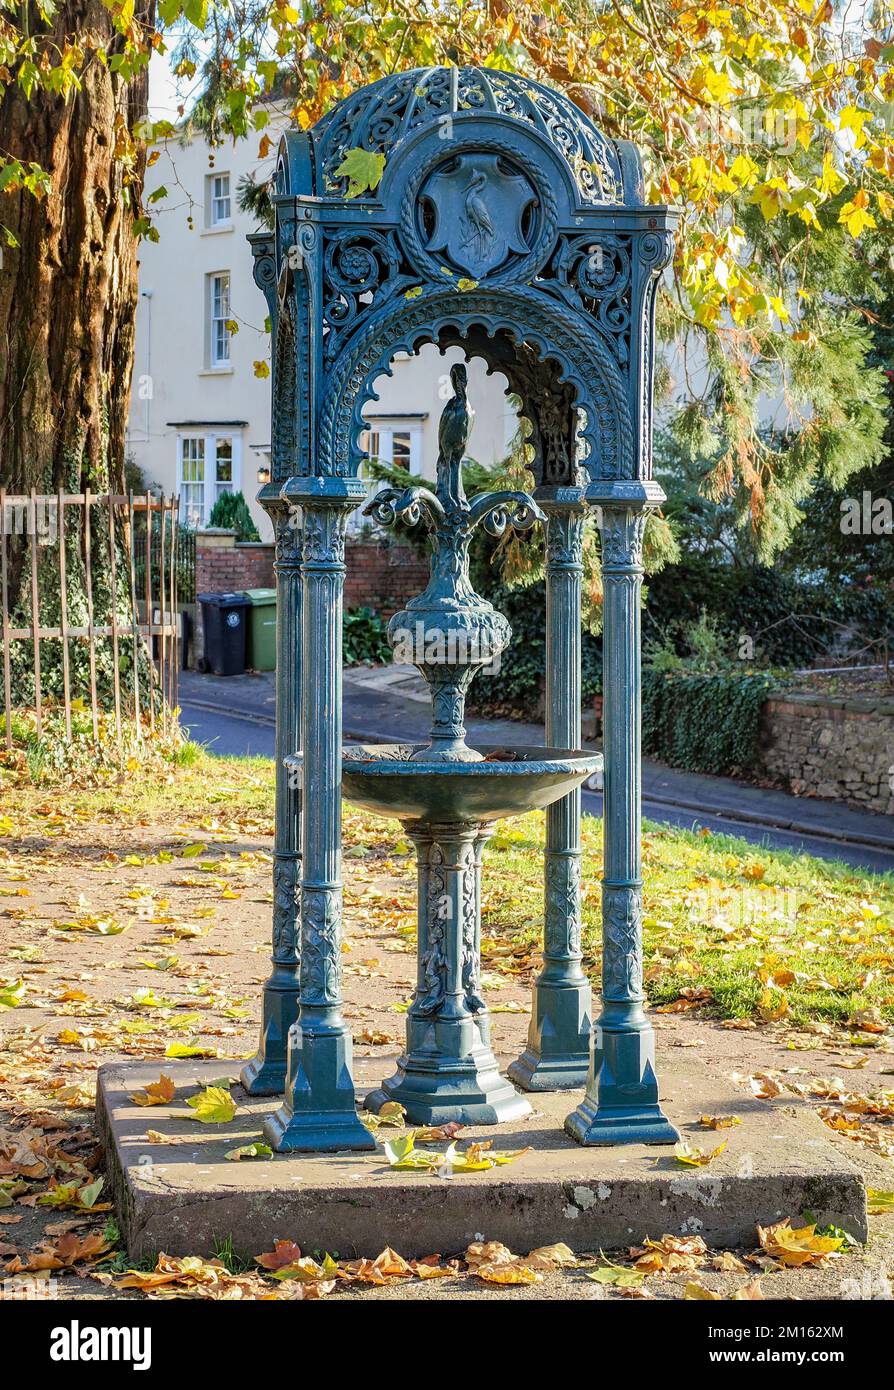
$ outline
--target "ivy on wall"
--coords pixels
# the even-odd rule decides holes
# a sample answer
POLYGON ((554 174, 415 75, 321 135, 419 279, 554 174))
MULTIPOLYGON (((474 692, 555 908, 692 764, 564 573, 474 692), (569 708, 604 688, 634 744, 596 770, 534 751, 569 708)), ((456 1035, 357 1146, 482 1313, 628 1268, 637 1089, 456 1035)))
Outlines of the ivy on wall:
POLYGON ((762 705, 780 685, 775 676, 763 673, 680 673, 660 671, 648 667, 643 670, 642 693, 642 746, 645 753, 657 756, 672 766, 691 771, 727 775, 745 770, 755 762, 762 705))

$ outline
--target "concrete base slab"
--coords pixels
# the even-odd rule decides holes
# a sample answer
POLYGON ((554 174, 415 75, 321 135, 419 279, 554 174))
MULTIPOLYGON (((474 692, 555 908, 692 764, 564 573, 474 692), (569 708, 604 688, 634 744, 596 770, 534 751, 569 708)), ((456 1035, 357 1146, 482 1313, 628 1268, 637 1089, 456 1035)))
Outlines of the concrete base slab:
MULTIPOLYGON (((232 1085, 238 1113, 228 1125, 204 1125, 194 1120, 185 1098, 239 1067, 218 1062, 163 1064, 179 1088, 172 1105, 140 1108, 129 1097, 159 1077, 159 1061, 106 1065, 99 1070, 98 1115, 120 1225, 132 1260, 159 1253, 209 1255, 228 1238, 237 1254, 249 1258, 271 1248, 275 1238, 291 1238, 309 1252, 325 1249, 341 1256, 374 1255, 389 1244, 406 1257, 459 1253, 474 1239, 500 1240, 519 1253, 562 1240, 578 1252, 622 1247, 664 1234, 699 1233, 711 1246, 754 1246, 756 1226, 808 1213, 822 1224, 834 1223, 864 1241, 867 1234, 866 1198, 862 1174, 836 1148, 819 1118, 793 1099, 759 1101, 689 1055, 673 1059, 674 1077, 664 1085, 660 1102, 685 1139, 706 1150, 727 1139, 727 1150, 706 1169, 686 1169, 665 1149, 638 1146, 583 1148, 563 1132, 563 1122, 579 1098, 571 1092, 530 1095, 536 1112, 522 1121, 461 1132, 460 1139, 490 1140, 500 1150, 530 1146, 530 1152, 504 1168, 447 1178, 390 1170, 379 1151, 371 1154, 279 1155, 270 1160, 226 1161, 225 1152, 258 1138, 272 1103, 232 1085), (742 1123, 715 1133, 697 1125, 701 1114, 736 1114, 742 1123)), ((391 1069, 381 1056, 356 1062, 358 1100, 391 1069)))

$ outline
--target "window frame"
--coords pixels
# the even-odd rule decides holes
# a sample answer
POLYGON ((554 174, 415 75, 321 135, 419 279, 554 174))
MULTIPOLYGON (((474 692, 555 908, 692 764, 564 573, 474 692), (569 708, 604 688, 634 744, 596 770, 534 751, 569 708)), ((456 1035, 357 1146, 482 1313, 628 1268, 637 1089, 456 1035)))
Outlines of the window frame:
POLYGON ((233 370, 230 349, 232 335, 226 325, 232 319, 231 296, 231 272, 227 270, 208 272, 206 279, 206 318, 208 338, 208 361, 210 369, 233 370), (218 307, 218 284, 226 280, 226 296, 220 295, 221 303, 218 307), (225 355, 220 356, 218 350, 222 343, 225 347, 225 355), (216 312, 219 306, 225 312, 216 312), (219 330, 221 335, 218 342, 219 330))
POLYGON ((206 205, 208 214, 206 220, 207 227, 212 228, 228 227, 232 225, 232 185, 230 172, 225 170, 212 173, 207 176, 207 196, 206 205), (226 194, 217 193, 218 182, 226 179, 226 194), (218 207, 226 202, 226 215, 218 215, 218 207))
MULTIPOLYGON (((417 418, 403 417, 378 417, 374 416, 365 417, 365 432, 371 446, 373 436, 378 436, 381 447, 372 455, 393 466, 394 460, 394 436, 405 434, 409 436, 410 472, 415 476, 421 476, 423 461, 423 421, 417 418)), ((371 453, 372 449, 366 449, 367 454, 371 453)))
POLYGON ((216 501, 225 490, 234 493, 242 491, 242 430, 222 427, 211 429, 178 430, 176 467, 177 489, 180 500, 180 519, 182 523, 200 529, 207 526, 216 501), (184 445, 202 440, 203 479, 199 482, 183 480, 184 445), (223 484, 217 479, 218 443, 226 440, 231 442, 230 472, 232 478, 223 484), (200 511, 187 508, 184 488, 202 487, 202 503, 200 511))

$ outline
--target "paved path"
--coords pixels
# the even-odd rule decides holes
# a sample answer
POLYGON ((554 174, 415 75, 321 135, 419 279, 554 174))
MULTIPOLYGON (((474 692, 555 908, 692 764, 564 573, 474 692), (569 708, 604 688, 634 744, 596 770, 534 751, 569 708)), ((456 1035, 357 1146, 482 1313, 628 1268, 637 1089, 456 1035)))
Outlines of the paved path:
MULTIPOLYGON (((685 828, 705 828, 778 849, 800 850, 825 859, 838 859, 863 869, 894 872, 894 817, 858 811, 833 801, 797 797, 733 779, 683 772, 646 759, 643 766, 643 808, 648 819, 685 828)), ((193 738, 222 755, 273 756, 274 688, 271 673, 224 678, 183 671, 179 690, 184 723, 193 738)), ((397 668, 387 672, 353 667, 344 677, 344 730, 346 738, 375 740, 424 739, 430 726, 428 700, 420 677, 397 668)), ((542 724, 503 720, 486 720, 470 716, 467 721, 471 743, 542 744, 542 724)), ((584 810, 601 815, 601 794, 584 792, 584 810)))

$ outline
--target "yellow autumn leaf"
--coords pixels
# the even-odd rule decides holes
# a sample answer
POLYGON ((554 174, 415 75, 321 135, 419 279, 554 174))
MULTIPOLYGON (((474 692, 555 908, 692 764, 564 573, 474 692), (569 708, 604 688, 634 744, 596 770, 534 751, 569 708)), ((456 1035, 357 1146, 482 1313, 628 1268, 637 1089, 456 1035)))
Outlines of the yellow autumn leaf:
POLYGON ((729 170, 729 177, 738 185, 744 188, 750 188, 756 180, 759 172, 758 165, 746 154, 740 153, 733 162, 729 170))
POLYGON ((817 1265, 840 1250, 844 1243, 844 1237, 817 1235, 815 1224, 797 1228, 791 1226, 790 1221, 786 1219, 767 1228, 757 1227, 759 1243, 766 1253, 786 1266, 799 1267, 805 1265, 817 1265))
POLYGON ((851 201, 845 204, 840 211, 838 221, 845 226, 852 237, 857 238, 867 228, 875 228, 877 224, 873 215, 868 211, 869 195, 865 189, 859 189, 851 201))
POLYGON ((543 1281, 543 1274, 521 1263, 503 1264, 489 1264, 485 1263, 477 1266, 473 1271, 475 1275, 489 1283, 500 1285, 519 1285, 543 1281))
POLYGON ((699 1167, 708 1165, 726 1149, 726 1140, 712 1151, 705 1151, 693 1146, 686 1141, 682 1141, 675 1146, 674 1155, 677 1161, 683 1165, 699 1167))
POLYGON ((847 181, 835 166, 833 156, 828 153, 824 156, 821 175, 818 184, 820 191, 827 197, 835 197, 844 187, 847 181))
POLYGON ((691 1280, 685 1285, 683 1297, 685 1301, 693 1301, 697 1300, 708 1301, 723 1301, 723 1295, 709 1289, 697 1280, 691 1280))
POLYGON ((209 1086, 197 1095, 187 1099, 187 1104, 195 1111, 194 1118, 203 1123, 226 1123, 233 1119, 238 1108, 230 1092, 218 1086, 209 1086))
POLYGON ((171 1077, 161 1073, 158 1081, 146 1086, 144 1090, 138 1091, 130 1096, 131 1101, 139 1106, 167 1105, 173 1100, 176 1093, 176 1087, 171 1077))
POLYGON ((870 119, 871 113, 867 110, 857 108, 851 105, 845 105, 839 113, 838 126, 840 131, 850 130, 855 134, 855 147, 860 148, 865 144, 866 138, 864 130, 865 123, 870 119))
POLYGON ((772 222, 791 202, 791 195, 784 179, 779 176, 775 176, 765 182, 756 186, 750 196, 749 201, 759 206, 765 222, 772 222))
POLYGON ((763 1022, 775 1022, 786 1016, 789 1011, 789 1006, 785 995, 782 991, 767 986, 762 993, 756 1010, 763 1022))

